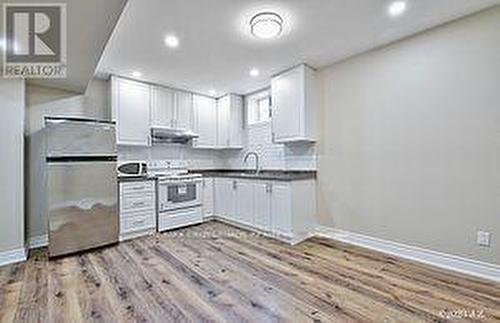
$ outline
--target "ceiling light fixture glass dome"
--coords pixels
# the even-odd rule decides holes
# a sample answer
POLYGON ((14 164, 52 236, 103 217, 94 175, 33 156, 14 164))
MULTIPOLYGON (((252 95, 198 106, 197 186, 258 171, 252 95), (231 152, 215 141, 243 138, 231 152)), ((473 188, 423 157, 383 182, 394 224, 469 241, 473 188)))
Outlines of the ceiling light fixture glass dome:
POLYGON ((251 33, 255 36, 262 39, 269 39, 277 37, 281 34, 283 27, 283 19, 277 14, 273 12, 261 12, 252 17, 250 21, 251 33))

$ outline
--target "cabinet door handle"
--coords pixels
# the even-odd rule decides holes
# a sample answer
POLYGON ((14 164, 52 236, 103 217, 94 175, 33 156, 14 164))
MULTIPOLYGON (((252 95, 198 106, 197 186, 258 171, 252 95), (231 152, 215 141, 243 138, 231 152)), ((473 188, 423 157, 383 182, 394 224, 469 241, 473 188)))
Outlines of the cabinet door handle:
POLYGON ((233 189, 235 189, 236 191, 237 187, 237 181, 234 180, 233 183, 233 189))
POLYGON ((269 183, 269 193, 271 193, 272 195, 273 187, 272 183, 269 183))
POLYGON ((136 187, 131 187, 132 190, 142 190, 146 187, 144 186, 134 186, 136 187))
POLYGON ((133 225, 137 225, 142 224, 145 222, 145 219, 141 219, 143 220, 138 220, 133 222, 133 225))

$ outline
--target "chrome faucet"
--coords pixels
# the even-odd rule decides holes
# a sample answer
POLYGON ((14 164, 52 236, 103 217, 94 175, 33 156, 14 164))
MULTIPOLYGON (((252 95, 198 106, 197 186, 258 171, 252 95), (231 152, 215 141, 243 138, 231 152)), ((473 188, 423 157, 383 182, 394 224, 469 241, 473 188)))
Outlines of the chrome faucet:
POLYGON ((255 152, 251 151, 247 153, 244 158, 244 163, 246 163, 249 157, 252 155, 255 157, 255 174, 259 174, 260 170, 259 163, 259 155, 255 152))

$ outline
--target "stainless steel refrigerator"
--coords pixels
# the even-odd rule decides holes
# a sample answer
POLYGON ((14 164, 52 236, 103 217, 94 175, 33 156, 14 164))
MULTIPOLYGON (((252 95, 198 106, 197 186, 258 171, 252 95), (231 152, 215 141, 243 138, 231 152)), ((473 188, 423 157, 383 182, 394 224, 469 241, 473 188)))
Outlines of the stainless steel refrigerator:
POLYGON ((47 189, 48 193, 49 250, 49 257, 59 256, 118 242, 119 223, 117 205, 117 182, 116 165, 117 155, 114 123, 105 121, 76 118, 56 117, 46 117, 45 124, 47 189))

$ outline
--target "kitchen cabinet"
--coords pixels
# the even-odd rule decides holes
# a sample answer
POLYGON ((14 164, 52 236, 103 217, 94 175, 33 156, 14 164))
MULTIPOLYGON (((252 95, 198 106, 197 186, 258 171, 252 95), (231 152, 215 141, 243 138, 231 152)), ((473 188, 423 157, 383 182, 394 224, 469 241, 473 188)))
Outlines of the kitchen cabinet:
POLYGON ((293 233, 292 224, 292 209, 291 190, 291 186, 287 183, 271 183, 270 186, 271 204, 272 226, 272 230, 273 234, 286 237, 291 237, 293 233))
POLYGON ((119 236, 121 241, 126 240, 153 233, 156 231, 156 193, 155 181, 134 181, 120 182, 119 187, 119 203, 120 231, 119 236))
POLYGON ((233 179, 227 178, 217 178, 214 180, 215 206, 215 213, 219 216, 223 218, 228 220, 233 221, 237 218, 236 214, 237 212, 236 195, 237 181, 233 179))
POLYGON ((316 200, 315 193, 315 180, 303 180, 286 182, 280 181, 270 181, 257 179, 253 180, 243 179, 215 178, 215 208, 214 215, 235 225, 241 225, 247 229, 253 229, 291 243, 296 243, 308 237, 315 227, 316 200))
POLYGON ((213 216, 214 214, 214 182, 213 178, 203 178, 202 187, 202 202, 203 216, 204 218, 213 216))
POLYGON ((254 225, 254 182, 247 180, 238 180, 236 186, 236 190, 237 210, 235 220, 245 225, 252 226, 254 225))
POLYGON ((150 126, 156 126, 172 128, 175 122, 175 110, 174 91, 170 89, 158 86, 151 86, 151 113, 150 126))
POLYGON ((215 99, 199 95, 193 95, 194 115, 194 132, 198 134, 198 138, 194 139, 193 144, 194 148, 216 148, 217 144, 217 130, 216 126, 217 118, 217 104, 215 99))
POLYGON ((116 122, 116 127, 117 145, 150 146, 150 105, 151 101, 150 94, 150 86, 146 84, 121 78, 113 77, 111 80, 111 101, 113 118, 116 122))
POLYGON ((217 100, 217 119, 216 123, 217 135, 217 147, 221 149, 237 149, 242 148, 243 142, 243 100, 241 96, 230 94, 217 100))
POLYGON ((192 130, 193 122, 193 94, 188 92, 180 91, 175 91, 174 95, 175 99, 175 115, 174 128, 188 130, 192 130))
POLYGON ((312 142, 317 141, 319 104, 319 92, 315 70, 303 64, 284 72, 272 78, 271 83, 272 125, 274 142, 278 143, 301 142, 299 141, 312 142))
POLYGON ((272 231, 272 218, 271 193, 270 189, 272 184, 264 181, 256 181, 254 187, 254 226, 259 230, 270 232, 272 231))
POLYGON ((160 126, 170 128, 189 130, 192 130, 193 126, 193 95, 188 92, 174 90, 160 86, 151 86, 151 109, 150 126, 160 126))

